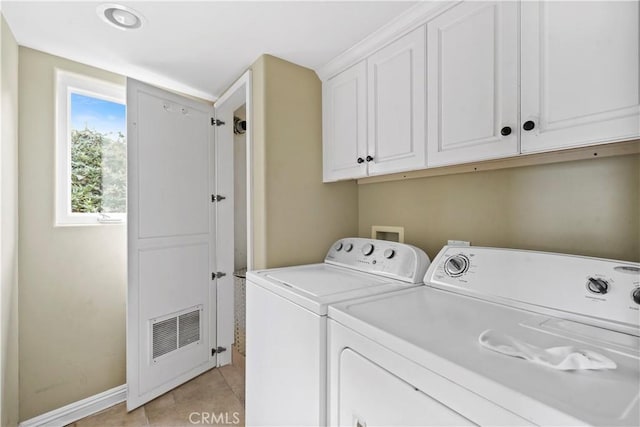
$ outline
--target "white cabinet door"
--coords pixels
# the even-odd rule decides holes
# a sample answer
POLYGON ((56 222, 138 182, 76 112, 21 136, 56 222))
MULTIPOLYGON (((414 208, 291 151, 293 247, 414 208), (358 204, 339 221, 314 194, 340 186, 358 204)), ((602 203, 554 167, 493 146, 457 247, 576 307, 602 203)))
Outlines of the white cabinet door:
POLYGON ((375 53, 367 59, 368 75, 368 150, 366 159, 368 164, 368 174, 372 175, 426 168, 425 113, 426 81, 426 43, 424 27, 421 27, 375 53))
POLYGON ((558 2, 522 2, 522 41, 521 45, 522 77, 522 101, 521 120, 531 130, 522 130, 522 152, 532 152, 634 138, 640 135, 639 62, 639 1, 604 1, 558 2))
POLYGON ((215 210, 210 198, 215 185, 213 144, 210 105, 168 92, 128 78, 127 82, 128 160, 128 288, 127 311, 127 409, 132 410, 217 365, 216 355, 211 350, 216 348, 215 322, 216 318, 215 282, 210 279, 215 263, 215 210))
POLYGON ((439 166, 515 155, 519 154, 518 119, 518 2, 466 2, 453 8, 427 23, 427 84, 428 166, 439 166))
POLYGON ((366 89, 366 65, 364 61, 339 74, 323 84, 323 178, 324 182, 363 177, 367 175, 366 156, 366 113, 366 89))

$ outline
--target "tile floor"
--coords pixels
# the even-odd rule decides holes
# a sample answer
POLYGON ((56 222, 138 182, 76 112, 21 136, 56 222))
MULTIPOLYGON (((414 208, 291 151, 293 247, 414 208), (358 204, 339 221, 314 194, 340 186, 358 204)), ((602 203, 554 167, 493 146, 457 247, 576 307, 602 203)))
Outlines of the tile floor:
POLYGON ((125 403, 121 403, 89 417, 83 418, 67 427, 80 427, 125 426, 129 427, 148 426, 191 426, 195 425, 236 426, 244 426, 244 361, 240 358, 234 358, 234 364, 210 370, 177 388, 161 396, 130 413, 126 412, 125 403))

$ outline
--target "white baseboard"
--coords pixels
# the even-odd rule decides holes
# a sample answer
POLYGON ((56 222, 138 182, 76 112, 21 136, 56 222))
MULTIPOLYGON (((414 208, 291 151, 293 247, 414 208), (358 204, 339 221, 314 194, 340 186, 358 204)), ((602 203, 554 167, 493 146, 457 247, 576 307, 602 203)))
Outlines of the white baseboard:
POLYGON ((127 389, 126 385, 122 385, 70 404, 22 422, 19 425, 19 427, 61 427, 101 411, 126 400, 127 393, 127 389))

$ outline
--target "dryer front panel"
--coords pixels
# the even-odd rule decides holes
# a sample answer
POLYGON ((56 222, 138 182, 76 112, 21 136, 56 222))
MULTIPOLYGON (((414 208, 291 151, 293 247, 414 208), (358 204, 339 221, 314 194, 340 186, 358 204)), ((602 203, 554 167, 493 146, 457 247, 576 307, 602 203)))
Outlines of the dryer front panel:
POLYGON ((351 349, 344 349, 340 355, 339 400, 339 426, 382 426, 386 425, 407 426, 466 426, 475 425, 461 415, 424 393, 414 386, 404 381, 351 349))

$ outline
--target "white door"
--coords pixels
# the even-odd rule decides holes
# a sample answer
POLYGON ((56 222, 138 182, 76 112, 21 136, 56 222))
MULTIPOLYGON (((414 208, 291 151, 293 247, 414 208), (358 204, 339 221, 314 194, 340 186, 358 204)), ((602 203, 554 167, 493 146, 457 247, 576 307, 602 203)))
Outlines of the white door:
POLYGON ((639 43, 640 1, 585 1, 575 2, 527 1, 522 3, 521 93, 522 99, 521 126, 525 126, 522 132, 522 151, 526 153, 634 138, 640 136, 639 43))
POLYGON ((367 59, 368 69, 368 151, 366 159, 369 175, 389 173, 426 167, 425 116, 426 76, 425 50, 426 46, 425 28, 421 27, 378 51, 367 59))
POLYGON ((518 89, 518 62, 519 2, 466 2, 456 6, 427 23, 427 84, 428 166, 440 166, 515 155, 519 154, 518 89))
POLYGON ((366 72, 366 62, 362 61, 327 81, 323 85, 323 160, 324 182, 363 177, 367 175, 367 166, 365 160, 367 153, 367 118, 366 103, 367 97, 366 72))
POLYGON ((216 328, 215 281, 211 277, 215 270, 215 210, 211 198, 214 188, 214 156, 212 116, 211 106, 129 79, 127 83, 128 137, 128 289, 127 312, 127 407, 130 411, 216 365, 216 328))

